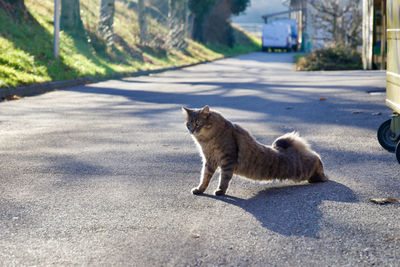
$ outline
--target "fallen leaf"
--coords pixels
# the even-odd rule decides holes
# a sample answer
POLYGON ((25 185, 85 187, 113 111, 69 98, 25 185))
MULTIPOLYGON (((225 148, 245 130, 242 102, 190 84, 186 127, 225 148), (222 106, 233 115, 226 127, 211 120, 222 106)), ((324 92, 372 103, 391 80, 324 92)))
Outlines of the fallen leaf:
POLYGON ((387 198, 370 198, 369 200, 374 203, 377 204, 383 205, 386 204, 398 204, 400 203, 398 199, 390 197, 385 197, 387 198))
POLYGON ((21 98, 21 96, 15 95, 11 95, 13 96, 8 96, 4 97, 5 102, 6 101, 17 100, 21 98))
POLYGON ((190 237, 194 239, 200 238, 201 237, 197 234, 191 234, 191 236, 190 237))
POLYGON ((400 237, 392 237, 388 238, 385 240, 384 241, 384 242, 395 241, 400 240, 400 237))

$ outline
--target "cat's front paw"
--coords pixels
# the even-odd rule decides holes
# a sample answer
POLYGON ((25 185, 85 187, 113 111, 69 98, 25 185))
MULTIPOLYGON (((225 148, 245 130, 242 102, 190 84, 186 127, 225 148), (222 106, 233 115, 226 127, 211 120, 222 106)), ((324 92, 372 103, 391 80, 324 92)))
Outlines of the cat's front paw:
POLYGON ((205 191, 203 191, 196 187, 197 188, 193 188, 191 191, 192 194, 197 195, 201 194, 205 191))
POLYGON ((214 193, 216 196, 220 196, 225 195, 225 191, 221 189, 217 189, 214 193))

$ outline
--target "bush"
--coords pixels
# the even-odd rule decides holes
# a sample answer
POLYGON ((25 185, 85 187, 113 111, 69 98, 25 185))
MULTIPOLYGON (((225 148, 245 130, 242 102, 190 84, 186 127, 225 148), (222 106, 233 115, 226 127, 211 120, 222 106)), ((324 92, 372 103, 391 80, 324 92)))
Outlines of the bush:
POLYGON ((362 69, 362 61, 360 53, 353 49, 347 47, 341 46, 332 47, 320 49, 316 50, 309 54, 305 56, 298 58, 296 65, 296 69, 299 70, 313 71, 322 70, 351 70, 362 69))

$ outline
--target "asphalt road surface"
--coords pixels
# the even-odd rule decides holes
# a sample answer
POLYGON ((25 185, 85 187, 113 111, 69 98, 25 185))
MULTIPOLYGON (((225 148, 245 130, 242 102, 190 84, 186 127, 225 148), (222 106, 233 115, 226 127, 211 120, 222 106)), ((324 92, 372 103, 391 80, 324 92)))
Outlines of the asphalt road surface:
POLYGON ((385 94, 367 92, 385 89, 385 72, 378 71, 294 72, 293 54, 255 53, 238 57, 148 76, 109 81, 57 91, 0 104, 0 266, 38 265, 142 266, 400 266, 400 204, 379 205, 369 202, 370 197, 400 197, 400 167, 394 155, 381 148, 376 139, 376 132, 380 124, 389 118, 391 110, 384 105, 385 94), (280 135, 295 129, 321 154, 330 182, 319 184, 268 183, 261 184, 234 177, 225 197, 212 196, 217 185, 215 176, 205 195, 195 196, 189 192, 199 182, 201 159, 185 127, 181 106, 200 107, 207 105, 222 112, 226 117, 248 129, 258 141, 269 144, 280 135))

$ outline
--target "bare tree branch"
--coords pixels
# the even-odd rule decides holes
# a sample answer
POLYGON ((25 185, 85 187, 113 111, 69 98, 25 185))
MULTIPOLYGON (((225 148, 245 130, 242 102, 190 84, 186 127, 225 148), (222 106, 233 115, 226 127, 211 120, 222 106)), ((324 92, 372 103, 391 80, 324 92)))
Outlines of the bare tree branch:
POLYGON ((315 9, 314 22, 318 34, 321 35, 318 39, 324 39, 332 43, 347 45, 355 48, 361 41, 360 30, 362 19, 360 4, 360 0, 310 0, 310 5, 315 9))

